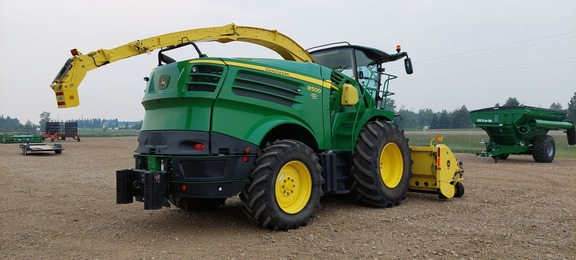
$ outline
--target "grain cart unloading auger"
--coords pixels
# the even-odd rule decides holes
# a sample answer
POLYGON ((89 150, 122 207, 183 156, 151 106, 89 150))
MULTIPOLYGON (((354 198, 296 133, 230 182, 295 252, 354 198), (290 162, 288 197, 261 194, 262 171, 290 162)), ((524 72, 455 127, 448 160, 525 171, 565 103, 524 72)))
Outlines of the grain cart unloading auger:
POLYGON ((569 145, 576 145, 576 129, 573 123, 569 121, 566 113, 547 109, 527 106, 511 106, 507 107, 493 107, 476 110, 470 112, 470 117, 473 123, 487 132, 490 140, 485 143, 486 149, 480 153, 481 156, 492 157, 496 161, 499 159, 507 159, 510 154, 527 154, 532 155, 535 161, 540 162, 549 163, 553 161, 556 151, 556 145, 553 137, 547 134, 549 130, 565 130, 566 132, 569 145))
POLYGON ((134 199, 144 201, 144 209, 158 209, 171 204, 184 209, 204 209, 221 206, 227 198, 239 194, 244 212, 256 224, 273 229, 290 229, 305 225, 314 215, 320 203, 320 197, 327 193, 351 193, 362 203, 377 207, 391 207, 399 204, 409 190, 435 193, 444 198, 463 195, 462 177, 463 171, 449 148, 441 144, 409 148, 407 139, 394 123, 394 112, 383 109, 389 95, 388 84, 395 76, 384 73, 383 63, 405 58, 406 71, 411 74, 412 68, 407 55, 398 48, 396 54, 388 54, 376 49, 346 44, 329 45, 309 52, 284 35, 276 31, 230 24, 222 27, 204 28, 167 34, 136 41, 110 50, 103 49, 84 55, 75 50, 52 84, 60 108, 79 105, 77 88, 87 71, 118 60, 160 49, 158 56, 159 64, 146 79, 147 85, 142 103, 145 109, 145 117, 135 153, 135 168, 117 171, 117 203, 131 203, 134 199), (277 52, 284 60, 260 59, 212 58, 202 53, 194 41, 216 41, 222 43, 239 41, 257 44, 277 52), (164 53, 191 44, 199 57, 177 62, 164 53))

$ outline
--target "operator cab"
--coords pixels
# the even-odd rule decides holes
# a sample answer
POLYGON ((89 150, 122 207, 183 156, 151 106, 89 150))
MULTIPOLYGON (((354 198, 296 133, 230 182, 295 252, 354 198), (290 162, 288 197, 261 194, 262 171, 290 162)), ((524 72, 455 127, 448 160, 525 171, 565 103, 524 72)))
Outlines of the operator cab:
POLYGON ((399 46, 397 46, 397 54, 389 54, 380 50, 363 46, 351 45, 347 42, 340 42, 316 47, 308 49, 315 62, 319 64, 340 72, 355 79, 367 87, 377 87, 380 82, 379 72, 384 72, 382 64, 388 62, 395 61, 403 57, 406 57, 405 65, 407 74, 412 74, 412 66, 406 52, 400 52, 399 46), (309 50, 325 47, 331 45, 338 45, 332 47, 311 51, 309 50))
POLYGON ((386 96, 394 94, 388 91, 388 81, 397 77, 396 76, 384 73, 383 63, 399 60, 403 57, 406 57, 405 62, 405 69, 407 74, 412 74, 413 72, 411 61, 406 52, 400 52, 400 45, 396 47, 397 54, 389 54, 380 50, 368 47, 352 45, 347 42, 340 42, 314 47, 308 50, 316 63, 340 72, 352 78, 365 87, 378 102, 386 96), (374 95, 376 91, 379 95, 374 95), (383 78, 384 75, 384 82, 382 82, 383 78))

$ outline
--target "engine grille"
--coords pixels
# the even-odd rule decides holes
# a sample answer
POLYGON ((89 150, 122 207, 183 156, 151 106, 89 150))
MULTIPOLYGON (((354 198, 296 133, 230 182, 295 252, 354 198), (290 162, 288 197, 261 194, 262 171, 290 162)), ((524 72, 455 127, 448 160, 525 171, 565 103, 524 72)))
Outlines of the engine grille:
POLYGON ((186 85, 188 91, 195 91, 214 92, 221 80, 222 80, 223 68, 219 66, 209 65, 195 65, 191 67, 186 85))
POLYGON ((244 96, 267 101, 287 106, 291 106, 295 103, 301 103, 295 98, 301 95, 301 87, 299 83, 284 81, 277 79, 258 75, 250 73, 239 73, 236 78, 233 88, 233 93, 240 96, 244 96))

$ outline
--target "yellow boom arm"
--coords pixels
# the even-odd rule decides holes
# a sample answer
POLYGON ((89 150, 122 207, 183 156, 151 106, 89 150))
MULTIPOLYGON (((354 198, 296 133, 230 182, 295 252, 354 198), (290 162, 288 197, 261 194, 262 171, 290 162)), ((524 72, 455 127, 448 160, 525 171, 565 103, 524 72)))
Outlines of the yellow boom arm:
POLYGON ((222 43, 237 41, 252 43, 268 48, 276 52, 286 60, 302 62, 313 62, 312 58, 308 52, 290 38, 276 31, 252 27, 238 26, 230 24, 225 26, 194 29, 161 35, 139 40, 111 49, 102 49, 85 54, 79 53, 76 49, 72 50, 73 57, 68 59, 50 86, 54 90, 59 108, 74 107, 79 105, 78 87, 88 71, 113 62, 145 53, 150 53, 156 49, 173 46, 189 42, 200 41, 216 41, 222 43))

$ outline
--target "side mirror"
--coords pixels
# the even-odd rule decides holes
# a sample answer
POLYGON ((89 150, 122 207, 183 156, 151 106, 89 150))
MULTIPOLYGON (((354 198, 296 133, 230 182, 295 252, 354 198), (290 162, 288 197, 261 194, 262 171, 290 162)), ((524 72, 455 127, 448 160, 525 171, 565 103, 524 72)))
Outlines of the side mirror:
POLYGON ((413 73, 413 69, 411 59, 408 57, 406 57, 405 61, 404 59, 405 70, 407 74, 411 74, 413 73))

